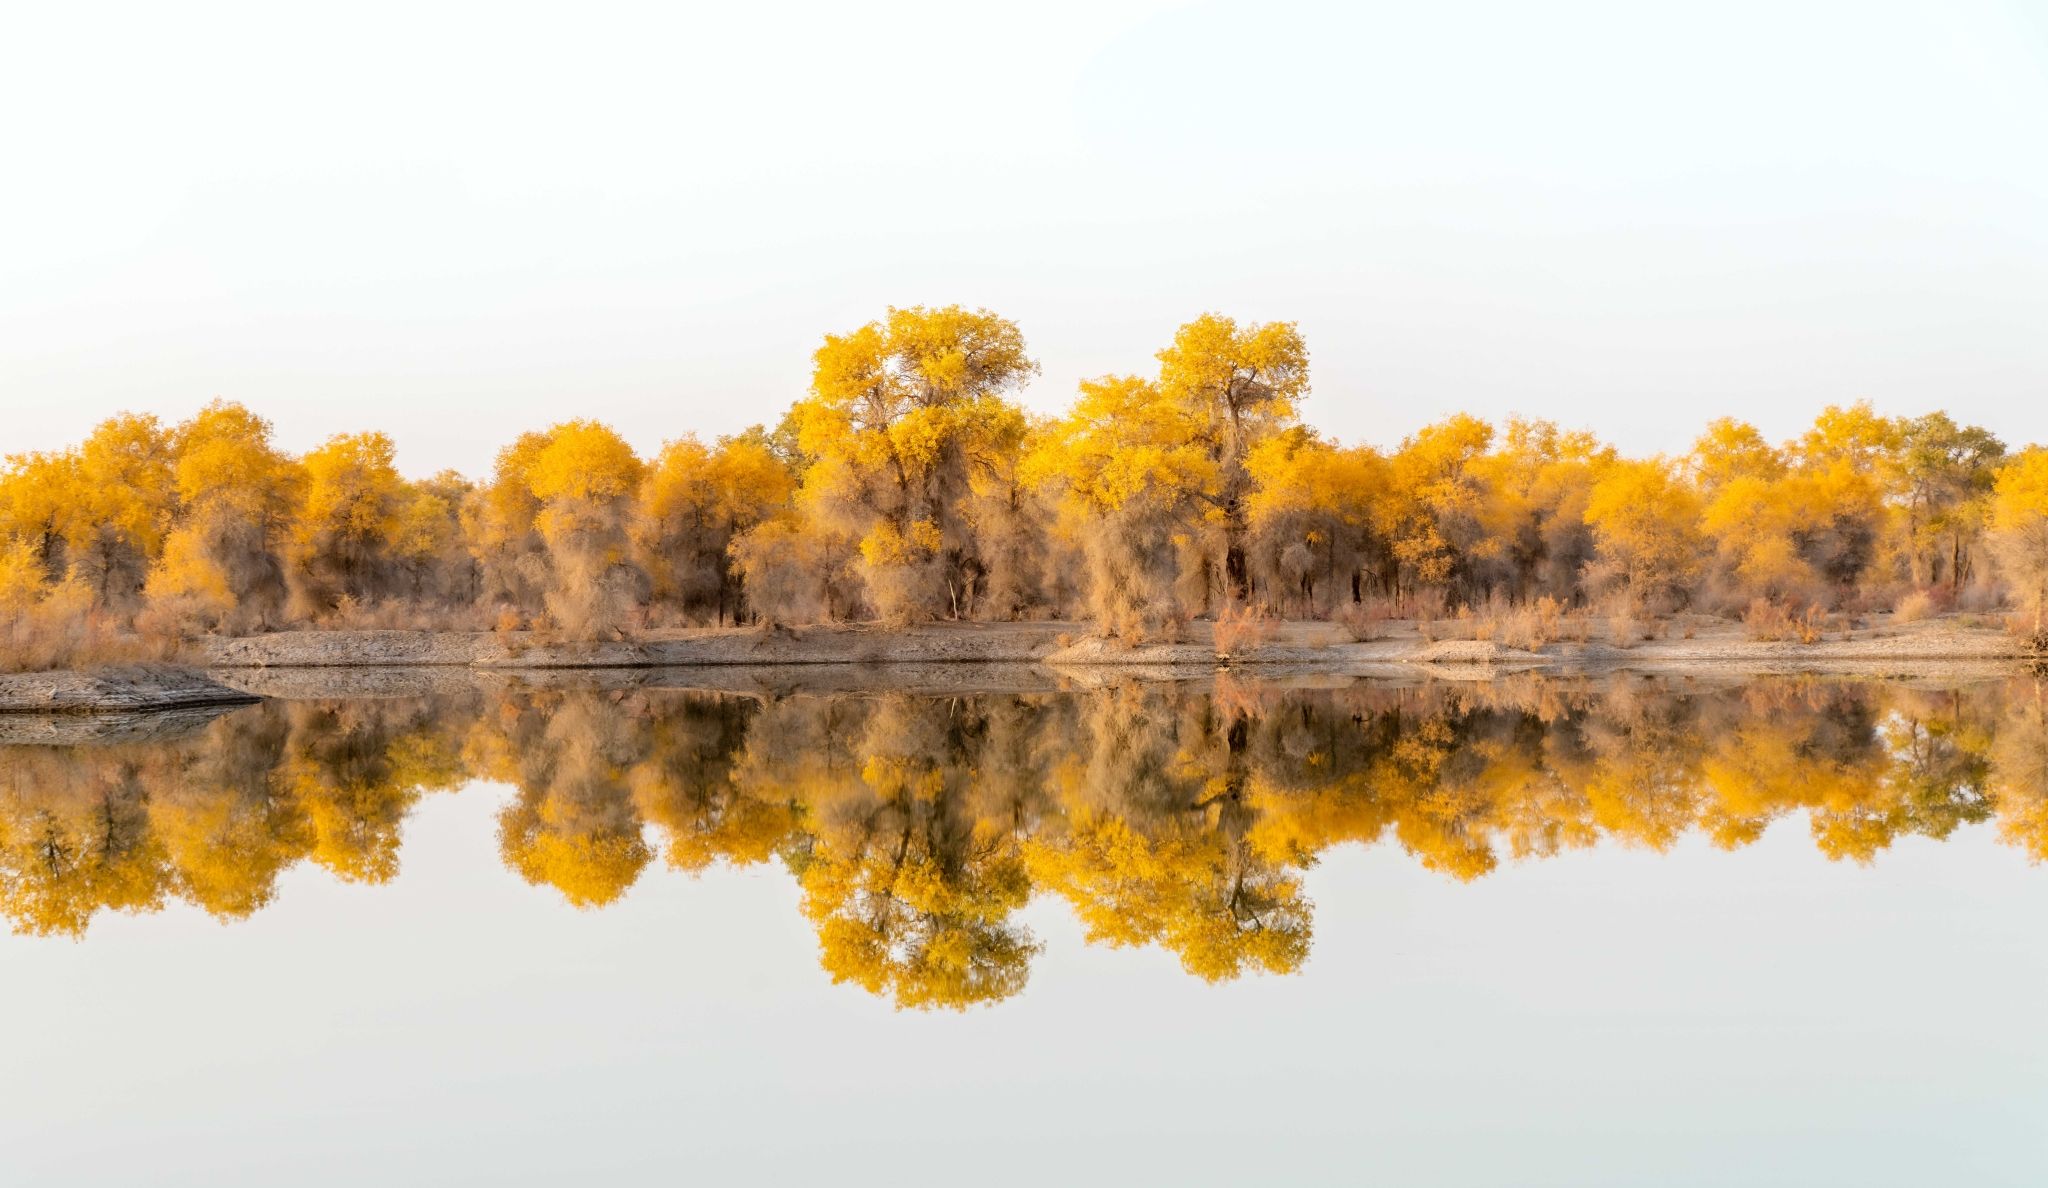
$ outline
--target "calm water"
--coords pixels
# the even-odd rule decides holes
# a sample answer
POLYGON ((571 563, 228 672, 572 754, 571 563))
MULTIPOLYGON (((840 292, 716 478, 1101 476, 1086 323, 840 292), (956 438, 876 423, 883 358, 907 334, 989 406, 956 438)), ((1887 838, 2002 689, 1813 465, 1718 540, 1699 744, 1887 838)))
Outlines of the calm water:
POLYGON ((739 696, 675 689, 518 688, 432 697, 286 701, 151 726, 139 736, 0 746, 0 1053, 0 1184, 785 1183, 2032 1184, 2048 1181, 2048 868, 2048 686, 2025 677, 1967 682, 1566 680, 1290 688, 1230 681, 1066 691, 739 696))

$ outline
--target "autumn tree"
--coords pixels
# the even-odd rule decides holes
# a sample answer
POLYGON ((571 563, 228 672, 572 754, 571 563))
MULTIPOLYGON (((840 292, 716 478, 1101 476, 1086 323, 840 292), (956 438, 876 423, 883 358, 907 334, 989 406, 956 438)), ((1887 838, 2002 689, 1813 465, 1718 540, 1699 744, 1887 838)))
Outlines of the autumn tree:
POLYGON ((1467 550, 1468 598, 1481 599, 1503 594, 1514 603, 1546 596, 1568 606, 1585 596, 1584 578, 1596 552, 1594 534, 1585 517, 1597 481, 1618 456, 1588 432, 1563 430, 1553 423, 1512 418, 1497 437, 1493 450, 1469 461, 1469 475, 1483 495, 1473 525, 1476 543, 1467 550))
POLYGON ((1935 412, 1906 422, 1901 429, 1899 472, 1906 505, 1905 527, 1913 582, 1924 587, 1945 583, 1953 595, 1973 574, 1973 549, 1982 534, 1998 465, 2005 455, 2004 442, 1982 427, 1959 425, 1944 412, 1935 412))
POLYGON ((741 572, 731 552, 734 541, 785 507, 794 485, 788 468, 773 454, 760 430, 721 439, 711 448, 688 436, 667 444, 649 467, 632 530, 636 550, 652 582, 653 601, 698 618, 711 618, 721 625, 742 613, 741 572))
POLYGON ((1403 441, 1390 460, 1390 496, 1376 512, 1379 532, 1388 540, 1396 568, 1395 591, 1400 596, 1433 589, 1468 599, 1477 586, 1476 569, 1493 555, 1480 516, 1486 497, 1481 463, 1493 443, 1494 427, 1477 418, 1458 414, 1423 428, 1403 441))
POLYGON ((150 566, 159 558, 179 507, 173 435, 152 416, 123 414, 99 424, 78 449, 75 467, 75 495, 66 530, 70 574, 90 587, 99 606, 129 609, 140 599, 150 566))
POLYGON ((1246 499, 1248 563, 1253 584, 1278 608, 1311 616, 1329 611, 1339 601, 1361 602, 1369 589, 1377 591, 1392 582, 1393 556, 1375 515, 1391 497, 1388 460, 1369 447, 1340 447, 1299 426, 1270 436, 1252 448, 1245 462, 1253 487, 1246 499))
POLYGON ((2044 616, 2048 616, 2048 449, 2034 447, 2015 458, 1998 474, 1990 517, 1992 540, 2007 578, 2032 614, 2031 632, 2036 650, 2048 650, 2048 630, 2044 630, 2044 616))
POLYGON ((395 586, 397 575, 392 553, 406 499, 406 485, 394 466, 394 442, 381 432, 336 436, 301 459, 305 477, 293 522, 288 576, 297 613, 313 617, 333 609, 342 599, 362 600, 379 597, 395 586))
POLYGON ((151 600, 183 606, 204 622, 219 622, 235 611, 240 622, 263 622, 276 618, 284 608, 286 589, 283 552, 302 474, 296 463, 272 444, 270 423, 238 404, 216 400, 173 432, 174 472, 181 514, 147 580, 146 593, 151 600))
POLYGON ((852 544, 865 600, 876 615, 899 624, 938 617, 965 618, 979 614, 991 561, 966 509, 974 486, 1021 437, 1022 413, 1004 397, 1038 372, 1016 325, 985 310, 950 307, 891 309, 885 319, 827 339, 815 354, 811 394, 792 410, 799 452, 807 458, 798 499, 803 531, 834 535, 852 544))
POLYGON ((1248 500, 1254 485, 1246 462, 1257 443, 1296 422, 1299 402, 1309 391, 1308 351, 1296 325, 1285 321, 1240 325, 1231 318, 1206 313, 1177 329, 1171 344, 1159 353, 1158 389, 1164 399, 1184 413, 1216 474, 1215 488, 1207 497, 1219 514, 1222 550, 1217 571, 1225 601, 1242 601, 1250 596, 1247 564, 1248 500))
POLYGON ((462 514, 486 598, 515 611, 530 612, 539 601, 555 625, 578 638, 593 639, 621 632, 647 594, 649 583, 634 554, 631 532, 645 465, 617 432, 593 420, 576 420, 523 436, 500 452, 492 482, 474 493, 462 514))
POLYGON ((1697 497, 1664 459, 1618 461, 1605 468, 1592 488, 1584 514, 1585 522, 1593 528, 1604 582, 1624 596, 1631 611, 1666 611, 1684 605, 1691 595, 1700 557, 1698 526, 1700 511, 1697 497))
POLYGON ((0 545, 10 553, 11 583, 32 595, 45 583, 63 578, 67 564, 67 535, 75 530, 81 496, 77 454, 70 452, 38 452, 8 456, 0 467, 0 545))
POLYGON ((1878 415, 1866 401, 1849 407, 1829 406, 1817 417, 1812 428, 1792 445, 1809 516, 1801 544, 1803 553, 1826 583, 1835 590, 1852 588, 1867 577, 1884 580, 1886 560, 1883 551, 1890 539, 1891 497, 1899 481, 1898 454, 1905 430, 1898 420, 1878 415))
POLYGON ((1218 464, 1200 436, 1201 426, 1184 403, 1168 399, 1158 384, 1131 375, 1082 381, 1079 396, 1069 416, 1049 428, 1025 465, 1025 474, 1059 502, 1058 529, 1086 558, 1086 604, 1099 632, 1110 637, 1135 638, 1198 613, 1207 597, 1201 537, 1216 526, 1217 498, 1222 486, 1218 464), (1194 589, 1182 576, 1194 575, 1194 589))
POLYGON ((396 591, 419 605, 468 606, 481 595, 481 570, 465 539, 463 512, 478 498, 475 485, 450 469, 425 480, 406 483, 400 493, 389 548, 396 591))
POLYGON ((530 430, 499 451, 490 480, 467 494, 459 511, 463 536, 475 562, 482 603, 516 619, 539 613, 549 578, 544 543, 536 526, 541 504, 532 491, 531 472, 537 459, 552 441, 551 433, 530 430))

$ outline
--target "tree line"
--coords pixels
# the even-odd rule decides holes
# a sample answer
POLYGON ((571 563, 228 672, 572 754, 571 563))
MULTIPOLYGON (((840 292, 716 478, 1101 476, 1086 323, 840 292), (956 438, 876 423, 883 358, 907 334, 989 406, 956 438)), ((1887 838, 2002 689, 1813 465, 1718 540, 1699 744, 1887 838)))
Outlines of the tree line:
POLYGON ((1310 356, 1297 327, 1204 315, 1180 327, 1147 372, 1085 380, 1064 416, 1032 415, 1015 397, 1039 371, 1017 326, 988 310, 901 308, 819 346, 810 391, 776 424, 707 442, 686 434, 645 458, 609 426, 582 419, 523 434, 501 451, 488 478, 401 476, 392 439, 377 431, 338 436, 298 457, 279 449, 264 418, 223 400, 172 426, 148 415, 117 415, 72 449, 10 455, 0 470, 0 616, 99 616, 182 634, 305 625, 544 626, 588 639, 668 623, 1087 619, 1104 635, 1134 640, 1237 607, 1322 618, 1371 603, 1401 615, 1539 602, 1649 616, 1681 610, 1739 613, 1758 604, 1852 610, 2029 605, 2037 635, 2048 596, 2048 450, 2012 450, 1991 431, 1938 413, 1883 417, 1866 404, 1828 407, 1801 436, 1776 444, 1742 421, 1714 420, 1685 454, 1632 459, 1587 432, 1536 420, 1447 417, 1388 449, 1334 442, 1303 422, 1310 356))

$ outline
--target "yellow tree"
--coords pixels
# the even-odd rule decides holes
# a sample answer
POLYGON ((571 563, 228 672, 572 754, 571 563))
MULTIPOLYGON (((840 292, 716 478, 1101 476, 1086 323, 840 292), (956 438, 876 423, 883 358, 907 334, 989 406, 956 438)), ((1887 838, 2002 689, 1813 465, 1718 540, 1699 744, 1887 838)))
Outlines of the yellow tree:
POLYGON ((533 493, 529 475, 539 454, 551 443, 551 433, 525 432, 497 454, 491 481, 466 495, 460 514, 463 534, 476 564, 481 596, 487 602, 520 616, 540 611, 547 578, 545 548, 535 524, 541 505, 533 493))
POLYGON ((295 463, 271 444, 271 424, 238 404, 216 400, 174 431, 175 479, 182 510, 179 524, 167 537, 163 553, 147 580, 146 595, 153 600, 179 601, 199 616, 216 622, 237 608, 258 623, 281 611, 286 591, 281 553, 301 474, 295 463))
POLYGON ((1972 575, 1972 550, 1983 530, 1990 493, 2006 447, 1996 436, 1981 427, 1959 425, 1944 412, 1931 413, 1903 424, 1899 466, 1906 504, 1906 543, 1913 581, 1924 586, 1946 582, 1952 594, 1972 575))
POLYGON ((1668 610, 1688 602, 1697 576, 1700 551, 1698 499, 1690 487, 1679 479, 1671 465, 1662 459, 1618 461, 1607 467, 1593 486, 1583 517, 1595 534, 1600 561, 1606 568, 1605 578, 1626 596, 1631 610, 1668 610))
POLYGON ((479 567, 465 540, 462 513, 476 497, 475 486, 451 469, 419 482, 406 483, 401 491, 389 546, 390 557, 397 570, 397 589, 416 603, 437 602, 462 605, 474 602, 481 592, 479 567))
POLYGON ((14 556, 15 583, 39 589, 44 582, 60 579, 66 570, 66 536, 75 531, 76 507, 80 485, 77 454, 38 452, 8 456, 0 467, 0 541, 14 556))
POLYGON ((987 311, 952 307, 891 309, 886 318, 843 335, 829 335, 815 354, 811 395, 792 410, 800 452, 810 460, 802 477, 801 510, 819 527, 854 541, 866 600, 877 615, 895 622, 974 615, 988 568, 965 507, 974 481, 1020 440, 1021 414, 1004 397, 1038 373, 1016 325, 987 311))
POLYGON ((1481 463, 1492 444, 1494 433, 1489 423, 1460 413, 1424 428, 1404 441, 1390 461, 1393 495, 1381 510, 1380 533, 1388 539, 1398 569, 1397 584, 1403 594, 1432 588, 1470 596, 1476 586, 1474 575, 1477 567, 1491 559, 1498 547, 1487 543, 1481 516, 1487 497, 1481 463))
POLYGON ((711 448, 690 436, 668 443, 650 466, 633 525, 634 542, 651 581, 653 599, 694 616, 713 614, 720 624, 739 616, 739 573, 730 552, 736 539, 786 506, 794 486, 790 471, 770 449, 762 431, 721 439, 711 448))
POLYGON ((1239 325, 1231 318, 1206 313, 1178 329, 1170 346, 1158 353, 1160 394, 1188 415, 1219 479, 1211 498, 1219 512, 1222 537, 1221 576, 1227 601, 1249 598, 1247 501, 1254 484, 1245 462, 1259 441, 1296 423, 1298 403, 1309 391, 1308 351, 1296 325, 1285 322, 1239 325))
POLYGON ((171 528, 178 503, 172 436, 154 416, 123 414, 101 423, 78 449, 71 515, 66 530, 71 575, 90 587, 96 604, 124 608, 140 598, 149 567, 161 553, 166 536, 171 528))
POLYGON ((2044 615, 2048 615, 2048 450, 2037 446, 2021 454, 2002 469, 1997 478, 1991 516, 1991 538, 2007 579, 2032 613, 2032 633, 2035 650, 2048 650, 2048 631, 2044 631, 2044 615))
POLYGON ((832 741, 853 751, 828 767, 828 781, 807 788, 812 835, 791 853, 804 893, 802 907, 818 929, 821 964, 836 982, 853 982, 904 1007, 960 1009, 1013 996, 1024 987, 1038 944, 1010 918, 1030 898, 1030 881, 1016 849, 1011 820, 976 813, 975 784, 988 776, 981 748, 981 723, 961 701, 890 697, 866 702, 832 741))
POLYGON ((1387 459, 1368 447, 1340 447, 1298 427, 1272 436, 1253 447, 1245 462, 1254 486, 1245 501, 1249 562, 1253 581, 1283 610, 1291 606, 1311 615, 1326 610, 1333 598, 1362 601, 1368 584, 1385 585, 1393 556, 1376 529, 1376 513, 1391 496, 1387 459))
POLYGON ((553 426, 525 473, 527 487, 538 508, 532 524, 546 547, 550 572, 545 603, 556 625, 583 639, 616 633, 625 628, 631 609, 641 598, 647 580, 632 558, 628 529, 645 466, 618 433, 595 421, 579 420, 553 426))
POLYGON ((1849 407, 1829 406, 1817 417, 1812 428, 1792 446, 1798 461, 1798 476, 1808 488, 1807 500, 1817 513, 1803 534, 1802 551, 1827 583, 1838 590, 1849 590, 1868 577, 1883 578, 1894 567, 1903 575, 1905 557, 1886 557, 1882 550, 1890 538, 1891 497, 1901 482, 1900 453, 1906 430, 1899 420, 1878 416, 1867 401, 1849 407))
POLYGON ((734 569, 744 589, 749 609, 770 625, 835 620, 852 615, 860 604, 859 555, 851 540, 796 510, 784 510, 739 536, 730 547, 734 569))
POLYGON ((125 748, 12 747, 0 772, 0 911, 20 933, 81 936, 94 915, 103 910, 150 912, 163 906, 167 880, 161 847, 151 833, 145 807, 151 793, 152 769, 166 758, 181 759, 192 747, 174 742, 155 748, 156 764, 125 748))
POLYGON ((1686 460, 1686 467, 1705 496, 1711 498, 1735 481, 1746 478, 1777 480, 1787 472, 1788 464, 1782 453, 1768 443, 1753 425, 1731 418, 1719 418, 1709 423, 1705 431, 1696 441, 1686 460))
POLYGON ((1550 422, 1513 418, 1506 424, 1494 449, 1467 462, 1468 478, 1482 496, 1465 530, 1467 598, 1480 599, 1503 594, 1512 602, 1544 595, 1569 604, 1581 594, 1580 574, 1594 556, 1593 535, 1583 516, 1596 478, 1617 456, 1612 448, 1601 445, 1589 432, 1563 431, 1550 422))
POLYGON ((1182 573, 1200 573, 1201 536, 1214 522, 1221 473, 1187 405, 1167 398, 1159 385, 1132 375, 1082 381, 1078 400, 1066 418, 1050 427, 1025 465, 1025 478, 1049 491, 1060 506, 1059 530, 1078 545, 1087 561, 1086 599, 1098 630, 1106 636, 1130 638, 1184 618, 1197 609, 1206 592, 1182 590, 1182 573))
POLYGON ((379 596, 394 588, 396 575, 390 552, 405 503, 406 485, 394 466, 395 446, 382 432, 335 436, 302 458, 305 478, 292 528, 289 577, 296 605, 301 614, 318 614, 333 609, 341 598, 363 599, 379 596))
POLYGON ((1704 501, 1701 527, 1713 545, 1714 592, 1738 604, 1750 598, 1812 600, 1820 591, 1821 579, 1803 551, 1814 521, 1811 485, 1795 478, 1785 453, 1767 443, 1753 426, 1727 417, 1711 422, 1685 462, 1704 501))

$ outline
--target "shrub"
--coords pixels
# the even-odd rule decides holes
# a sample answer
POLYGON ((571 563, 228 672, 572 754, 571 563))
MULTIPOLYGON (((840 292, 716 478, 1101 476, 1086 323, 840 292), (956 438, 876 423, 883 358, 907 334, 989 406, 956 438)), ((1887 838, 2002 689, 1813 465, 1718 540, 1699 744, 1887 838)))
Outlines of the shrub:
POLYGON ((181 649, 183 633, 167 632, 142 633, 122 625, 114 616, 93 610, 90 594, 83 586, 65 581, 51 589, 37 602, 0 613, 0 671, 16 672, 94 669, 110 665, 174 660, 181 649))
POLYGON ((1790 634, 1790 617, 1781 606, 1766 599, 1759 598, 1752 601, 1742 619, 1748 637, 1752 640, 1762 642, 1774 642, 1786 639, 1790 634))
POLYGON ((1234 655, 1242 650, 1268 643, 1278 634, 1279 619, 1263 607, 1226 608, 1216 617, 1213 629, 1214 648, 1219 655, 1234 655))
POLYGON ((1898 601, 1893 612, 1893 622, 1902 624, 1921 621, 1932 617, 1939 612, 1940 608, 1935 595, 1925 590, 1917 590, 1906 595, 1898 601))
POLYGON ((1383 638, 1387 621, 1393 617, 1393 607, 1383 599, 1373 599, 1359 602, 1347 603, 1337 612, 1336 619, 1354 642, 1367 642, 1383 638))
POLYGON ((1512 648, 1534 651, 1564 636, 1563 607, 1553 598, 1545 596, 1535 602, 1516 607, 1509 607, 1502 603, 1490 602, 1487 613, 1481 616, 1473 637, 1477 639, 1490 639, 1512 648))
POLYGON ((1809 645, 1819 643, 1827 627, 1827 612, 1817 604, 1810 605, 1802 612, 1795 614, 1783 606, 1758 598, 1752 602, 1743 620, 1751 639, 1766 642, 1793 640, 1809 645))

